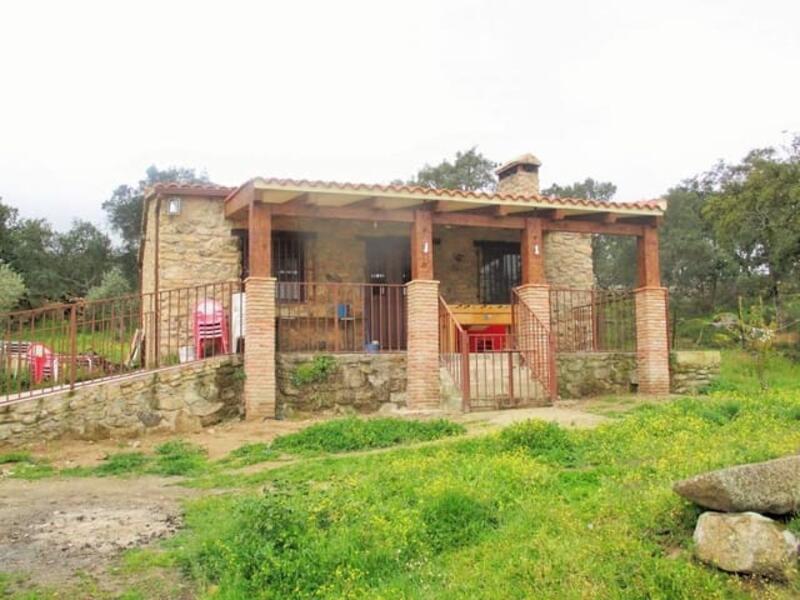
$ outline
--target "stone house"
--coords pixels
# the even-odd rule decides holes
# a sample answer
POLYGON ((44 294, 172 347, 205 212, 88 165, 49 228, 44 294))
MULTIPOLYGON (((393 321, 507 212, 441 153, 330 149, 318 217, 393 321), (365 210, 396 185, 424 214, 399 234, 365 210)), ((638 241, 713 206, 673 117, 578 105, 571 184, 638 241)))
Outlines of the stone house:
MULTIPOLYGON (((142 294, 153 296, 155 317, 145 332, 148 362, 158 365, 170 351, 164 335, 187 311, 172 310, 184 289, 186 306, 193 304, 200 286, 220 286, 227 327, 241 329, 226 351, 244 353, 246 415, 257 418, 275 416, 283 389, 276 367, 292 353, 345 355, 363 365, 391 353, 404 367, 391 389, 403 391, 404 403, 412 410, 438 409, 446 396, 459 398, 465 407, 482 405, 511 406, 547 402, 558 394, 558 377, 596 365, 596 379, 607 379, 621 367, 611 355, 623 353, 627 370, 619 386, 657 395, 670 390, 666 312, 667 296, 659 281, 657 228, 665 207, 658 201, 614 202, 540 196, 539 160, 528 153, 498 168, 498 191, 491 193, 392 185, 349 184, 254 177, 237 188, 208 185, 158 184, 145 198, 140 256, 142 294), (594 287, 591 240, 593 234, 634 236, 638 243, 638 286, 633 290, 607 292, 594 287), (580 368, 565 366, 555 356, 569 352, 584 353, 580 368)), ((184 338, 190 337, 190 325, 183 324, 184 338)))

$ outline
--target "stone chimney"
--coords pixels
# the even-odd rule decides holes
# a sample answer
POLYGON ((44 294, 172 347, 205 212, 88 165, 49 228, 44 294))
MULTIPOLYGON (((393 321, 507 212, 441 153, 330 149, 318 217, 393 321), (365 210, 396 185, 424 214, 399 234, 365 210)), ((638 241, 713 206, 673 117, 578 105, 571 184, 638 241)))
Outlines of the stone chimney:
POLYGON ((498 178, 497 192, 522 195, 539 195, 539 168, 542 163, 536 156, 528 153, 522 155, 498 168, 495 172, 498 178))
MULTIPOLYGON (((546 232, 544 236, 545 272, 546 279, 550 286, 589 289, 594 286, 591 235, 565 232, 546 232)), ((536 156, 527 153, 499 167, 495 172, 498 178, 497 192, 518 195, 536 195, 540 194, 539 183, 539 168, 542 163, 536 156)))

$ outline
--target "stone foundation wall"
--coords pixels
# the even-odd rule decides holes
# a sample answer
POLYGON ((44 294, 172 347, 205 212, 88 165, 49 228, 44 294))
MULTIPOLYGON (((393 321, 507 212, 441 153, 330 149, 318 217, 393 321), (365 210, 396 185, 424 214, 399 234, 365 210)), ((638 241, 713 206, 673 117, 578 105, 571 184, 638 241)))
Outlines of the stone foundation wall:
POLYGON ((283 353, 278 355, 277 366, 277 392, 278 416, 291 417, 308 415, 389 412, 406 406, 406 353, 331 355, 336 365, 324 381, 297 386, 292 381, 292 376, 298 366, 313 360, 315 354, 299 353, 283 353))
POLYGON ((720 351, 673 351, 670 356, 670 392, 680 394, 693 394, 698 392, 718 377, 720 372, 721 358, 720 351))
POLYGON ((572 399, 611 394, 628 393, 633 391, 637 382, 636 361, 635 353, 610 353, 560 353, 556 355, 557 368, 558 394, 563 399, 572 399))
POLYGON ((240 414, 242 405, 242 384, 241 367, 236 358, 226 357, 129 376, 123 379, 78 387, 72 393, 68 390, 0 407, 0 444, 15 445, 59 438, 98 439, 132 437, 151 431, 167 431, 172 432, 193 431, 240 414))

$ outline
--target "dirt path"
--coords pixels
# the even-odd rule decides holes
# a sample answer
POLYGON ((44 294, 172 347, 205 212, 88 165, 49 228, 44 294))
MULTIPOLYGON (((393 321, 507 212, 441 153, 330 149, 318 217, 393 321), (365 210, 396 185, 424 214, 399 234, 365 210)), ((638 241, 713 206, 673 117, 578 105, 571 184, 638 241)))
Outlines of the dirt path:
MULTIPOLYGON (((110 454, 126 451, 139 451, 150 453, 158 445, 172 439, 185 439, 206 449, 209 459, 214 460, 223 457, 233 450, 247 443, 256 442, 269 442, 278 436, 297 431, 321 419, 296 421, 231 421, 193 433, 155 433, 134 439, 114 439, 95 441, 71 440, 61 440, 28 445, 18 449, 31 452, 34 457, 47 460, 55 467, 60 469, 81 466, 91 467, 99 464, 110 454)), ((17 449, 7 448, 0 451, 17 449)))
POLYGON ((73 578, 78 571, 97 576, 125 549, 146 545, 175 532, 181 525, 180 500, 200 493, 176 485, 176 478, 139 477, 135 479, 102 478, 49 479, 37 481, 5 480, 0 482, 0 570, 7 573, 24 572, 36 584, 59 584, 73 578))

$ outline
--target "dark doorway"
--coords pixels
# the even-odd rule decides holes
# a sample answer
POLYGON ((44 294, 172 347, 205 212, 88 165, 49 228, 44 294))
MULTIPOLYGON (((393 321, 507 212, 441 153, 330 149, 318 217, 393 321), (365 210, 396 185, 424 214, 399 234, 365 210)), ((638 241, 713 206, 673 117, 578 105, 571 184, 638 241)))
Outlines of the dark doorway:
POLYGON ((410 244, 408 237, 382 237, 380 238, 368 238, 365 245, 367 272, 367 282, 371 284, 364 297, 365 337, 365 344, 377 343, 379 349, 406 349, 406 313, 405 288, 400 286, 410 281, 411 275, 410 244))

